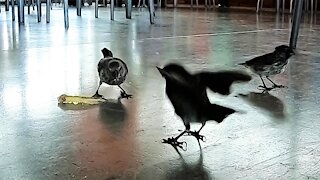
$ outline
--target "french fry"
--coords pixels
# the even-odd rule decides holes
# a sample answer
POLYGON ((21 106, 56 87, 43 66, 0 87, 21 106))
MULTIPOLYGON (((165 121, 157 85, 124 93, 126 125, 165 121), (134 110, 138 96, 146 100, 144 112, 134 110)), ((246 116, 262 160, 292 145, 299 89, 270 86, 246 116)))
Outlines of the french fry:
POLYGON ((58 103, 69 104, 76 104, 74 105, 81 104, 94 105, 99 104, 107 101, 105 100, 107 99, 99 98, 90 97, 78 96, 71 96, 64 94, 62 94, 62 95, 58 97, 58 103))

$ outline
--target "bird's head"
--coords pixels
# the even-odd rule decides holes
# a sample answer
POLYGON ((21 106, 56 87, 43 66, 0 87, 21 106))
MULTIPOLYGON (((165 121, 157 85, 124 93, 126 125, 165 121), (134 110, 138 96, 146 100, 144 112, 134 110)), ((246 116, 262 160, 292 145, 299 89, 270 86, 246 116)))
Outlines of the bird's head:
POLYGON ((180 65, 171 63, 167 65, 162 69, 158 67, 157 68, 160 73, 166 80, 170 79, 174 79, 180 81, 186 81, 191 80, 192 76, 190 73, 189 73, 181 66, 180 65))
POLYGON ((291 56, 295 54, 295 53, 292 48, 286 45, 281 45, 279 46, 278 46, 274 49, 278 52, 287 54, 285 55, 289 57, 291 56))
POLYGON ((100 51, 102 51, 104 58, 109 57, 113 57, 113 53, 108 49, 106 48, 104 48, 100 51))

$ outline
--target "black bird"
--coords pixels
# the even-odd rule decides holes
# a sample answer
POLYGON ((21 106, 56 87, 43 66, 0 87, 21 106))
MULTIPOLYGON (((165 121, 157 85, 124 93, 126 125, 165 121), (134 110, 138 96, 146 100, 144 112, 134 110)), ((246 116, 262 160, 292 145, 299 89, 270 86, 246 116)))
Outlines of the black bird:
POLYGON ((193 75, 188 72, 181 66, 177 64, 169 64, 162 69, 158 67, 157 68, 166 81, 166 93, 174 108, 176 113, 183 121, 186 129, 180 134, 178 136, 166 139, 163 139, 163 143, 167 143, 182 148, 183 142, 176 141, 184 134, 187 133, 203 141, 205 137, 199 134, 199 133, 208 120, 213 120, 219 123, 223 121, 228 116, 236 112, 234 109, 229 108, 214 104, 211 104, 208 98, 206 90, 207 87, 213 91, 225 95, 230 94, 230 87, 233 82, 240 81, 245 82, 251 80, 251 76, 240 72, 223 71, 219 72, 201 72, 193 75), (190 122, 195 122, 202 123, 201 128, 197 131, 190 131, 190 122))
POLYGON ((98 92, 100 87, 102 83, 105 83, 111 85, 117 85, 121 90, 121 98, 127 98, 127 99, 132 97, 132 95, 126 93, 124 89, 120 86, 126 79, 127 73, 128 75, 128 70, 127 66, 124 61, 118 58, 113 57, 113 53, 109 50, 106 48, 104 48, 100 51, 102 51, 104 58, 101 59, 98 64, 98 71, 100 80, 98 88, 94 96, 92 97, 102 97, 98 92))
POLYGON ((281 46, 277 46, 273 52, 260 56, 254 58, 238 65, 242 65, 248 68, 254 73, 259 75, 263 85, 258 87, 265 91, 269 91, 275 88, 282 88, 286 86, 275 84, 269 77, 270 75, 274 75, 282 73, 284 71, 289 59, 294 53, 293 49, 288 46, 284 45, 279 45, 281 46), (271 87, 267 87, 264 81, 263 80, 263 76, 264 76, 274 85, 271 87))

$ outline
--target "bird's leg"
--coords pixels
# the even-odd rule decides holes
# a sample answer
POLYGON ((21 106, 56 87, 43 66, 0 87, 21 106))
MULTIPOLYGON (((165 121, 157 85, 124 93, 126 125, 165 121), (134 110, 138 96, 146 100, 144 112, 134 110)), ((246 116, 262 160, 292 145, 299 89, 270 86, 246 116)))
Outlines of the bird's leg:
POLYGON ((126 93, 124 89, 119 85, 118 86, 121 90, 121 95, 120 93, 121 98, 126 98, 127 99, 132 98, 132 95, 126 93))
POLYGON ((185 129, 187 130, 185 130, 176 137, 172 137, 167 139, 162 139, 162 143, 166 143, 171 145, 176 148, 177 147, 182 148, 180 149, 186 150, 187 144, 187 143, 183 141, 183 142, 176 141, 180 138, 180 137, 188 131, 190 130, 185 129), (185 144, 185 149, 183 145, 185 144))
POLYGON ((278 85, 271 80, 268 76, 265 77, 273 84, 273 88, 284 88, 287 86, 279 85, 278 85))
POLYGON ((199 134, 202 129, 205 125, 207 123, 203 122, 201 128, 197 131, 188 131, 188 135, 194 136, 198 141, 200 140, 204 142, 206 141, 206 140, 205 136, 199 134))
POLYGON ((263 90, 263 92, 272 90, 273 88, 274 87, 269 88, 271 87, 267 87, 261 75, 259 75, 260 78, 263 84, 263 86, 259 85, 261 86, 258 86, 258 89, 263 90))
POLYGON ((98 93, 100 87, 102 83, 100 80, 99 85, 96 91, 96 92, 92 97, 96 98, 100 98, 103 96, 98 93))

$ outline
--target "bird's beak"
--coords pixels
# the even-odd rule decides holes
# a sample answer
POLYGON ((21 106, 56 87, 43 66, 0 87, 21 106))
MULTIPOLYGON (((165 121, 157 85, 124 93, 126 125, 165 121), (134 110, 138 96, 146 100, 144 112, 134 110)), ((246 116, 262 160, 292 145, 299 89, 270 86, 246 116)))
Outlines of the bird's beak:
POLYGON ((156 67, 160 73, 163 77, 168 77, 168 73, 163 69, 158 67, 156 67))
POLYGON ((158 67, 155 68, 157 68, 160 73, 162 69, 158 67))

